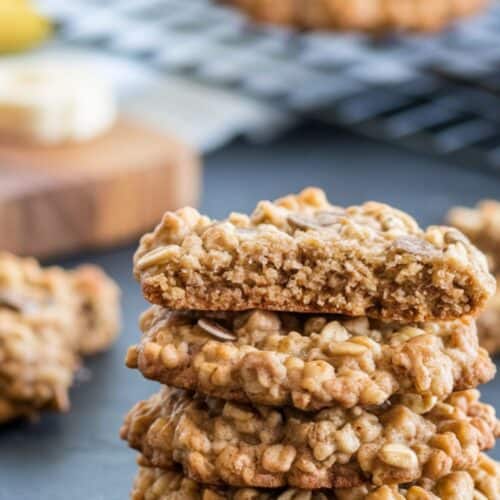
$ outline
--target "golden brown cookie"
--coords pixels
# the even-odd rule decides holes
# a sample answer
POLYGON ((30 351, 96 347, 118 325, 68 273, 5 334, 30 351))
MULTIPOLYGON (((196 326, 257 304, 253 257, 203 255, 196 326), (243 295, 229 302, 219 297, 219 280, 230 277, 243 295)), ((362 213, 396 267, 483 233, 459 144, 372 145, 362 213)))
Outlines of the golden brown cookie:
POLYGON ((401 325, 384 323, 368 318, 352 318, 328 315, 312 315, 268 312, 260 310, 236 313, 171 312, 155 305, 143 314, 140 324, 144 334, 139 344, 131 347, 126 355, 129 368, 137 368, 148 378, 170 385, 229 400, 276 406, 290 405, 303 410, 315 410, 340 404, 344 407, 381 405, 396 393, 404 398, 406 404, 418 410, 429 409, 437 402, 446 399, 453 391, 473 388, 492 379, 496 370, 486 351, 478 346, 475 322, 469 318, 452 322, 401 325))
POLYGON ((494 355, 500 352, 500 281, 497 277, 497 292, 489 302, 486 309, 477 320, 479 339, 480 344, 491 354, 494 355))
POLYGON ((36 416, 39 411, 47 409, 58 411, 68 410, 69 405, 68 392, 79 364, 74 344, 64 333, 36 314, 28 315, 21 315, 16 312, 0 308, 0 424, 18 416, 36 416))
POLYGON ((461 231, 482 251, 486 254, 489 260, 491 271, 496 274, 500 271, 500 202, 492 200, 483 200, 477 204, 475 208, 460 207, 456 207, 450 210, 447 216, 447 222, 461 231))
POLYGON ((43 410, 66 411, 69 406, 69 391, 76 372, 80 365, 80 352, 88 353, 105 347, 116 334, 119 314, 116 287, 103 273, 93 268, 82 268, 75 271, 65 271, 58 267, 42 268, 34 259, 22 259, 6 253, 0 253, 0 423, 19 417, 35 417, 43 410), (85 304, 98 301, 99 305, 94 308, 85 304))
POLYGON ((91 265, 84 265, 74 270, 71 275, 78 302, 78 309, 77 316, 79 323, 79 352, 84 355, 89 355, 108 349, 116 339, 120 329, 120 292, 118 287, 99 267, 91 265))
POLYGON ((398 30, 409 31, 437 31, 459 18, 478 12, 487 5, 489 0, 329 0, 223 0, 227 3, 238 7, 255 20, 272 24, 289 25, 307 29, 342 30, 356 30, 372 32, 381 32, 398 30))
POLYGON ((136 253, 134 269, 145 296, 151 302, 172 309, 187 309, 232 311, 257 309, 315 313, 320 312, 372 317, 392 321, 448 320, 479 313, 495 290, 494 278, 488 272, 486 259, 458 230, 446 227, 430 227, 424 232, 409 215, 383 204, 372 202, 348 208, 337 207, 330 204, 321 190, 310 188, 297 195, 291 195, 274 202, 260 202, 252 215, 233 214, 225 221, 212 220, 191 208, 166 213, 154 232, 144 236, 136 253))
POLYGON ((482 200, 475 208, 457 207, 453 208, 446 217, 449 223, 465 233, 472 242, 487 255, 491 270, 497 277, 497 290, 495 295, 490 299, 485 310, 478 319, 478 332, 481 345, 487 349, 492 355, 500 352, 500 202, 492 200, 482 200))
POLYGON ((310 491, 294 489, 269 490, 246 488, 212 487, 200 484, 186 477, 179 470, 165 470, 149 466, 146 460, 140 459, 140 465, 130 500, 406 500, 462 500, 466 499, 489 500, 500 498, 500 465, 485 455, 481 455, 477 464, 466 471, 454 472, 434 482, 430 482, 424 486, 418 484, 405 487, 389 486, 378 487, 366 485, 345 490, 310 491))
POLYGON ((161 392, 135 406, 127 417, 121 431, 122 438, 146 457, 155 467, 170 468, 179 463, 188 477, 201 483, 242 487, 278 488, 288 486, 302 489, 349 488, 369 482, 381 487, 386 484, 404 484, 425 478, 436 480, 452 472, 474 466, 481 451, 492 447, 500 430, 493 407, 479 402, 479 393, 473 390, 454 393, 445 403, 439 403, 430 411, 421 416, 400 403, 376 408, 369 411, 358 408, 347 410, 338 407, 311 414, 287 408, 254 407, 200 396, 180 390, 164 387, 161 392))

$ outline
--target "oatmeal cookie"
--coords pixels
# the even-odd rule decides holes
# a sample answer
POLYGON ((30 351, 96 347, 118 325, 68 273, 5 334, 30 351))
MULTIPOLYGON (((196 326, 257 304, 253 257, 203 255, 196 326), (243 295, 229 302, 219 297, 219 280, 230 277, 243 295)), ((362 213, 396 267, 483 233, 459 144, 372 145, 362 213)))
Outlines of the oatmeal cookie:
POLYGON ((456 229, 445 227, 431 227, 424 232, 411 217, 389 206, 373 202, 345 209, 331 205, 321 190, 310 188, 297 195, 291 195, 274 202, 260 202, 252 215, 232 214, 227 220, 220 222, 201 215, 195 209, 187 208, 165 214, 162 221, 153 232, 143 237, 134 259, 134 270, 146 298, 151 302, 172 309, 216 310, 233 311, 257 309, 312 313, 317 312, 364 316, 393 321, 449 320, 479 313, 495 290, 495 283, 487 268, 486 258, 456 229))
POLYGON ((0 396, 0 425, 10 421, 17 419, 22 418, 30 420, 36 420, 38 416, 38 410, 30 403, 24 403, 5 399, 0 396))
POLYGON ((492 379, 496 370, 486 351, 478 346, 475 323, 471 318, 450 322, 414 324, 387 324, 373 319, 266 312, 260 310, 236 313, 171 312, 154 305, 142 315, 140 323, 144 334, 140 344, 130 347, 125 361, 130 368, 137 368, 148 378, 170 385, 229 400, 274 406, 294 406, 303 410, 316 410, 339 404, 344 407, 381 405, 395 394, 404 395, 405 403, 420 412, 429 410, 436 402, 444 400, 454 391, 473 388, 492 379))
POLYGON ((71 275, 78 302, 77 317, 79 333, 79 343, 78 350, 83 355, 89 355, 108 349, 116 339, 120 328, 120 306, 119 302, 120 294, 118 286, 97 266, 85 265, 74 270, 71 275))
POLYGON ((42 268, 35 259, 27 258, 20 258, 5 252, 0 252, 0 310, 12 311, 24 316, 35 316, 41 321, 48 323, 55 329, 67 331, 68 342, 77 343, 79 332, 74 323, 75 310, 78 304, 77 299, 73 291, 72 281, 68 278, 68 274, 63 269, 56 267, 42 268))
POLYGON ((457 207, 451 210, 447 217, 448 222, 465 233, 477 247, 481 249, 487 255, 492 272, 496 274, 497 280, 497 292, 488 303, 486 309, 478 319, 478 332, 481 345, 487 349, 492 355, 500 352, 500 202, 491 200, 483 200, 475 208, 457 207))
POLYGON ((475 245, 489 257, 491 271, 496 274, 500 273, 500 202, 491 200, 482 200, 475 208, 459 207, 455 207, 448 213, 447 218, 448 223, 462 231, 475 245))
POLYGON ((79 360, 71 337, 66 336, 62 330, 56 328, 45 319, 37 314, 24 314, 0 308, 0 423, 22 416, 35 416, 42 410, 66 411, 69 406, 68 392, 79 364, 79 360))
POLYGON ((22 259, 6 253, 0 253, 0 423, 19 417, 35 417, 43 410, 66 411, 70 405, 68 393, 80 364, 80 353, 87 354, 105 347, 111 341, 119 312, 116 287, 104 274, 91 267, 85 267, 72 271, 65 271, 58 267, 42 268, 34 259, 22 259), (93 306, 92 301, 100 301, 98 306, 93 306))
POLYGON ((490 300, 486 309, 477 320, 479 339, 480 344, 492 355, 498 354, 500 351, 500 278, 497 278, 497 291, 493 298, 490 300))
POLYGON ((17 257, 6 252, 0 254, 0 309, 14 309, 21 314, 35 314, 54 325, 54 327, 64 331, 69 340, 75 344, 78 351, 84 355, 93 354, 109 347, 118 334, 120 323, 119 291, 117 286, 98 266, 84 265, 68 272, 56 266, 42 268, 35 259, 17 257))
POLYGON ((381 487, 386 484, 403 484, 424 479, 436 480, 452 472, 472 467, 478 459, 480 452, 493 446, 500 429, 493 407, 479 402, 479 392, 472 390, 454 393, 446 402, 438 404, 429 412, 421 416, 403 405, 394 403, 368 411, 358 408, 347 410, 338 407, 311 414, 288 408, 253 407, 200 396, 180 390, 164 387, 161 392, 135 406, 128 415, 120 435, 157 467, 168 468, 180 463, 189 478, 206 484, 274 488, 289 486, 302 489, 349 488, 369 482, 381 487))
POLYGON ((488 0, 353 0, 347 1, 325 0, 222 0, 241 9, 256 20, 273 24, 290 25, 308 29, 357 30, 372 32, 381 32, 397 30, 412 31, 437 31, 458 18, 478 12, 486 6, 488 0))
POLYGON ((428 483, 424 486, 417 484, 405 487, 389 486, 363 486, 345 490, 310 491, 293 489, 277 490, 259 490, 248 488, 213 487, 200 484, 186 477, 178 470, 167 470, 151 467, 146 460, 140 459, 140 467, 134 483, 131 500, 406 500, 457 500, 472 499, 493 500, 500 497, 500 465, 482 453, 476 465, 468 470, 451 473, 437 481, 428 483))

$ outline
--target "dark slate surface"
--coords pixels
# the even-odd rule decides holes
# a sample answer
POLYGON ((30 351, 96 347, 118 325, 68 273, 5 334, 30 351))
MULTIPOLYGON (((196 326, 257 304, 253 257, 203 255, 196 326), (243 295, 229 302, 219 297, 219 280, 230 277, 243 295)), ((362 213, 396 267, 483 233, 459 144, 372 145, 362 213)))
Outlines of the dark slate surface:
MULTIPOLYGON (((322 185, 337 204, 357 203, 368 199, 383 200, 410 212, 424 225, 440 222, 448 207, 454 204, 471 204, 483 197, 500 197, 500 177, 473 168, 465 169, 385 146, 358 139, 331 129, 310 127, 301 129, 272 144, 259 146, 238 142, 207 158, 202 209, 214 217, 222 217, 230 210, 248 211, 260 198, 272 198, 308 185, 322 185)), ((87 260, 101 265, 118 281, 123 291, 124 327, 120 340, 112 351, 88 361, 90 380, 78 384, 72 392, 73 407, 68 415, 45 415, 38 424, 18 423, 0 429, 0 500, 115 500, 127 498, 135 471, 134 454, 118 439, 118 431, 123 414, 137 401, 157 390, 157 385, 142 379, 138 372, 129 371, 123 365, 123 359, 128 345, 138 338, 137 317, 146 306, 131 275, 132 247, 113 251, 57 261, 67 267, 87 260)), ((485 400, 495 403, 500 395, 500 383, 492 383, 483 388, 485 400)))

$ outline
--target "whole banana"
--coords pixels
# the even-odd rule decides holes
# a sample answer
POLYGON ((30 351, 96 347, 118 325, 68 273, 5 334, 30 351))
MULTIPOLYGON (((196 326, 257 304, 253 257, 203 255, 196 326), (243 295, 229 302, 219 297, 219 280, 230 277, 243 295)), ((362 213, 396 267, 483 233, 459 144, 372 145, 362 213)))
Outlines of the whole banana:
POLYGON ((29 48, 39 43, 48 37, 52 30, 50 22, 42 16, 38 14, 27 0, 0 0, 0 53, 5 53, 21 51, 29 48))

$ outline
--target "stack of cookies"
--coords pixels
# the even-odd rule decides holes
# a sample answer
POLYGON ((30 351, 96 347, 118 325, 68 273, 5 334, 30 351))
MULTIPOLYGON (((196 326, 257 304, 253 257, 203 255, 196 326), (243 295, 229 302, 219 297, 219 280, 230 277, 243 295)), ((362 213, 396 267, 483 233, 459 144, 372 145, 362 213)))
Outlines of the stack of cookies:
POLYGON ((128 414, 120 434, 140 455, 140 468, 131 497, 135 500, 299 500, 500 499, 500 466, 482 453, 493 446, 500 430, 493 407, 480 402, 477 386, 492 379, 496 371, 485 350, 478 346, 475 318, 495 291, 495 281, 488 271, 486 259, 458 230, 440 226, 422 231, 411 217, 386 205, 372 202, 348 208, 330 205, 322 191, 311 188, 273 202, 260 202, 251 217, 233 212, 225 221, 214 221, 189 208, 166 214, 153 233, 144 236, 135 257, 135 272, 146 298, 154 305, 141 316, 142 341, 128 350, 126 365, 140 370, 145 377, 165 384, 158 393, 136 405, 128 414))
POLYGON ((119 288, 100 268, 88 265, 69 271, 56 267, 42 268, 35 259, 22 258, 6 253, 0 253, 0 424, 19 418, 36 418, 43 410, 64 411, 69 408, 69 391, 80 364, 80 357, 105 350, 112 344, 118 334, 120 321, 119 288))

